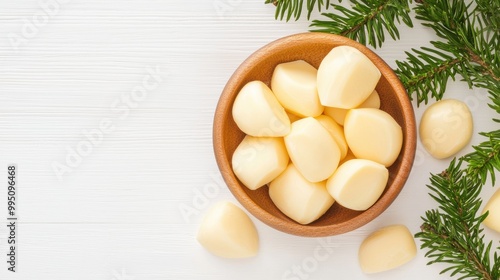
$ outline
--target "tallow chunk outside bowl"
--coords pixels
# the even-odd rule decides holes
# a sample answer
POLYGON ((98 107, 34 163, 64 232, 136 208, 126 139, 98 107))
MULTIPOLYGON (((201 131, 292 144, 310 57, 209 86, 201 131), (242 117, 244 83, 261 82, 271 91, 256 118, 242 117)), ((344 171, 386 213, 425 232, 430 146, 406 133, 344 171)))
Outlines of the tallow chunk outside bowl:
POLYGON ((259 49, 244 61, 233 74, 227 83, 221 95, 215 112, 213 130, 213 143, 216 160, 222 175, 229 189, 241 204, 252 214, 266 224, 280 231, 291 234, 301 236, 315 237, 336 235, 351 231, 364 225, 380 215, 393 201, 401 191, 409 175, 414 159, 416 147, 416 129, 414 112, 408 96, 403 86, 393 71, 381 58, 366 47, 350 39, 336 35, 320 33, 304 33, 281 38, 259 49), (351 46, 361 51, 376 65, 382 74, 376 88, 380 96, 381 102, 381 108, 392 116, 403 129, 403 144, 401 152, 394 164, 389 169, 389 179, 387 187, 377 202, 371 207, 365 211, 354 211, 345 208, 336 203, 319 219, 308 225, 302 225, 285 216, 273 203, 268 194, 268 187, 264 186, 254 191, 248 189, 239 181, 232 170, 231 164, 232 154, 245 135, 237 126, 232 117, 232 108, 235 98, 242 87, 247 83, 254 80, 259 80, 269 85, 275 66, 281 63, 297 60, 304 60, 317 68, 321 61, 332 48, 341 45, 351 46))

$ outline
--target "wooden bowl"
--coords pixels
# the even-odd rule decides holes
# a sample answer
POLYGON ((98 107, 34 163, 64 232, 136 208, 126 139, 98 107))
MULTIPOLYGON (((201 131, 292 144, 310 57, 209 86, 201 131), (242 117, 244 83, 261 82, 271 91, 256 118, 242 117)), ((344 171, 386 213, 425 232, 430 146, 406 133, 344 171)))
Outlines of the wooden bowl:
POLYGON ((334 235, 349 232, 368 223, 382 213, 393 201, 401 191, 409 175, 413 163, 416 147, 416 127, 413 109, 405 89, 393 71, 381 58, 366 47, 350 39, 340 36, 321 33, 303 33, 282 38, 267 45, 258 50, 245 60, 234 73, 226 85, 220 97, 214 118, 213 133, 213 141, 216 160, 223 177, 230 190, 240 203, 252 214, 266 224, 280 231, 295 235, 314 237, 334 235), (366 55, 378 68, 382 74, 381 78, 376 88, 380 96, 381 102, 381 109, 389 113, 398 123, 402 127, 404 140, 401 152, 397 160, 389 169, 389 179, 387 187, 377 202, 371 207, 365 211, 354 211, 345 208, 336 203, 319 219, 308 225, 299 224, 286 216, 274 205, 268 194, 268 187, 264 186, 254 191, 250 190, 239 181, 232 170, 231 163, 233 152, 244 137, 244 133, 239 130, 232 117, 232 108, 235 98, 243 86, 250 81, 259 80, 269 85, 275 66, 281 63, 297 60, 304 60, 317 68, 321 61, 332 48, 340 45, 346 45, 354 47, 366 55))

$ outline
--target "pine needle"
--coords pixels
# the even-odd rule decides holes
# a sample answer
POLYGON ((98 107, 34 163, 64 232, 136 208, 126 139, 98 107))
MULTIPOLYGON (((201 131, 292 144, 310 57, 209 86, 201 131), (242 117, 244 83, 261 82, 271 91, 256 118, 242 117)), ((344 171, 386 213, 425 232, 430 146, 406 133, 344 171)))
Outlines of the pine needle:
POLYGON ((348 8, 333 3, 332 6, 337 13, 323 13, 322 15, 328 18, 327 20, 314 20, 311 25, 312 31, 319 32, 323 32, 342 35, 358 41, 363 44, 368 44, 374 47, 381 47, 386 38, 384 34, 388 33, 393 40, 399 39, 400 35, 397 26, 402 22, 411 28, 413 25, 409 15, 410 9, 408 0, 351 0, 352 8, 348 8))
MULTIPOLYGON (((275 18, 281 20, 285 19, 288 21, 293 18, 293 19, 297 20, 300 18, 303 8, 304 0, 266 0, 264 4, 274 4, 276 7, 275 18)), ((307 0, 306 4, 307 12, 307 18, 308 20, 315 7, 321 12, 323 8, 327 9, 330 4, 330 0, 307 0)))

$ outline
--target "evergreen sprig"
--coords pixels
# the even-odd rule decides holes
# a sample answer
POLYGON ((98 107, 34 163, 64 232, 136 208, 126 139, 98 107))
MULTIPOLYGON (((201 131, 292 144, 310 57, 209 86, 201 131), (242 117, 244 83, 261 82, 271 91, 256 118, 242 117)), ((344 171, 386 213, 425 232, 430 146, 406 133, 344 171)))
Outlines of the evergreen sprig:
POLYGON ((485 24, 485 28, 492 32, 500 32, 500 1, 496 0, 475 0, 477 6, 475 12, 477 16, 481 17, 485 24))
MULTIPOLYGON (((303 9, 304 0, 266 0, 264 4, 274 4, 276 7, 275 14, 275 18, 282 20, 286 18, 286 22, 293 18, 297 21, 300 17, 303 9)), ((321 12, 323 8, 327 9, 330 4, 330 0, 307 0, 306 4, 307 14, 307 19, 309 19, 311 14, 316 6, 319 12, 321 12)))
POLYGON ((426 256, 432 260, 427 264, 440 263, 445 263, 449 266, 440 273, 451 273, 451 276, 459 276, 459 279, 475 279, 496 280, 500 279, 500 257, 496 251, 490 259, 494 242, 486 242, 481 224, 488 214, 478 214, 482 201, 480 197, 482 186, 481 181, 474 180, 471 176, 461 169, 462 161, 453 160, 448 168, 440 174, 433 174, 430 179, 431 183, 428 187, 431 191, 430 196, 439 203, 439 208, 427 211, 422 218, 424 222, 420 232, 415 235, 422 241, 421 249, 427 249, 426 256))
POLYGON ((500 130, 488 132, 487 133, 483 132, 479 134, 489 139, 476 146, 473 146, 474 152, 467 154, 462 159, 468 163, 467 173, 470 177, 480 181, 483 186, 485 184, 489 174, 493 185, 495 184, 496 180, 495 171, 500 170, 500 130))
POLYGON ((495 100, 499 95, 500 72, 499 33, 484 28, 485 20, 490 21, 486 15, 485 19, 473 15, 478 11, 462 0, 421 0, 415 9, 417 19, 422 20, 424 25, 433 29, 443 40, 430 42, 434 48, 422 48, 418 50, 412 49, 412 52, 406 52, 407 56, 406 62, 396 61, 398 68, 396 72, 406 87, 410 95, 416 93, 418 105, 422 102, 427 103, 429 94, 437 100, 441 99, 446 89, 446 85, 449 79, 454 79, 457 73, 471 86, 486 88, 495 100))
POLYGON ((368 44, 374 47, 381 47, 387 32, 392 39, 396 40, 400 38, 398 29, 398 25, 402 22, 408 26, 413 27, 412 21, 409 15, 410 11, 409 4, 412 0, 351 0, 352 7, 350 8, 335 4, 331 5, 338 13, 323 13, 322 15, 328 18, 328 20, 316 20, 312 21, 311 27, 313 27, 312 31, 339 34, 358 41, 363 44, 368 44))
POLYGON ((427 104, 429 99, 429 95, 436 100, 442 99, 444 93, 449 79, 455 80, 455 77, 459 69, 463 69, 467 61, 467 57, 456 57, 447 51, 440 48, 442 42, 431 42, 435 48, 422 47, 421 49, 412 49, 412 52, 405 52, 407 56, 406 61, 395 61, 398 67, 395 71, 407 90, 411 94, 416 94, 417 100, 417 104, 423 103, 427 104))

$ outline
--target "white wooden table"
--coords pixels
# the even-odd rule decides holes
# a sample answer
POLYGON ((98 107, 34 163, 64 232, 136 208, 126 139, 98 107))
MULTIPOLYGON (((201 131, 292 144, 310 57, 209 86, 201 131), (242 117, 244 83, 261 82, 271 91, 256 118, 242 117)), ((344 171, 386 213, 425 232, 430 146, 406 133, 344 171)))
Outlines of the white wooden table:
MULTIPOLYGON (((394 271, 369 276, 362 273, 357 262, 357 250, 360 243, 371 231, 383 226, 398 223, 406 224, 414 234, 418 231, 424 211, 436 205, 427 194, 428 173, 442 171, 449 162, 431 159, 419 142, 415 165, 405 188, 389 209, 373 222, 353 232, 338 236, 317 239, 292 236, 276 231, 252 217, 260 233, 261 249, 257 257, 245 260, 227 260, 212 256, 195 241, 195 234, 203 213, 221 199, 236 202, 222 181, 213 156, 211 134, 213 113, 220 93, 226 81, 241 62, 256 49, 280 37, 309 30, 307 20, 287 23, 274 21, 274 9, 262 0, 242 1, 229 0, 191 1, 129 0, 125 1, 1 0, 0 5, 0 172, 1 176, 0 201, 1 224, 7 224, 7 165, 14 163, 18 165, 17 254, 16 273, 7 271, 7 226, 0 226, 0 279, 15 280, 63 280, 251 279, 449 279, 438 274, 442 266, 427 266, 422 250, 413 261, 394 271), (317 258, 317 250, 323 250, 327 257, 317 258)), ((486 108, 486 93, 480 90, 470 91, 464 83, 449 83, 448 96, 466 101, 475 116, 475 132, 493 129, 493 111, 486 108)), ((428 44, 434 33, 415 22, 415 29, 403 28, 401 41, 389 41, 377 52, 393 67, 396 59, 404 59, 404 50, 428 44)), ((483 196, 487 198, 495 189, 486 186, 483 196)), ((500 235, 487 230, 488 238, 500 239, 500 235)), ((416 114, 419 120, 424 108, 418 108, 416 114)), ((471 143, 477 143, 481 140, 476 135, 471 143)))

